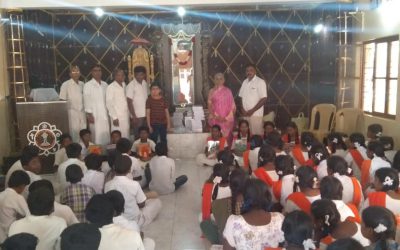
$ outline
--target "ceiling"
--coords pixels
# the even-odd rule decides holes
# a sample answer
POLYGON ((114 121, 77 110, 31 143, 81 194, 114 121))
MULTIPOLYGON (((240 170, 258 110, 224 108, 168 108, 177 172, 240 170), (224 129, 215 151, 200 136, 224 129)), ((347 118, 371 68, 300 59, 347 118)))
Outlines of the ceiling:
POLYGON ((259 6, 272 5, 279 6, 283 8, 293 6, 311 7, 323 3, 350 3, 354 0, 201 0, 203 1, 195 0, 144 0, 140 1, 118 0, 62 0, 64 1, 56 0, 0 0, 0 8, 9 9, 33 9, 38 8, 42 9, 44 8, 63 9, 67 8, 70 9, 76 8, 78 9, 86 7, 102 7, 110 9, 123 7, 134 8, 147 8, 165 6, 179 6, 202 7, 217 7, 221 8, 221 5, 226 6, 244 6, 242 5, 258 7, 259 6))

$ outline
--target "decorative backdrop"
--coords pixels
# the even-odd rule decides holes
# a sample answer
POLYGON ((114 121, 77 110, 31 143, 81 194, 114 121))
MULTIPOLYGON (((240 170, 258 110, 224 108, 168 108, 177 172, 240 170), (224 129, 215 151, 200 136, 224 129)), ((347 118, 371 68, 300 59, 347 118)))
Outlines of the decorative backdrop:
MULTIPOLYGON (((214 73, 221 71, 226 73, 227 83, 236 98, 241 84, 245 77, 245 66, 250 63, 256 64, 258 75, 266 80, 268 87, 268 103, 266 111, 277 111, 278 125, 283 126, 290 118, 303 111, 307 116, 313 104, 324 102, 335 103, 336 89, 336 64, 338 39, 336 34, 332 32, 325 34, 312 34, 313 26, 328 16, 336 17, 338 13, 326 11, 321 8, 313 10, 265 10, 261 11, 197 12, 184 18, 184 22, 201 23, 203 34, 208 34, 211 39, 207 56, 202 58, 202 62, 208 67, 208 85, 212 85, 211 79, 214 73)), ((97 17, 89 13, 61 13, 41 10, 25 11, 25 19, 31 24, 25 27, 26 46, 29 72, 37 74, 44 84, 57 87, 68 78, 68 68, 70 64, 79 64, 84 80, 90 79, 90 66, 100 63, 103 69, 103 79, 110 83, 112 70, 117 67, 127 69, 127 56, 132 53, 132 46, 129 41, 137 37, 144 38, 152 42, 151 49, 155 56, 155 60, 161 61, 157 48, 160 37, 162 23, 178 23, 182 21, 176 17, 175 13, 134 13, 97 17)), ((160 73, 163 65, 155 63, 156 79, 163 84, 163 77, 160 73)), ((332 21, 331 26, 336 27, 336 23, 332 21)))

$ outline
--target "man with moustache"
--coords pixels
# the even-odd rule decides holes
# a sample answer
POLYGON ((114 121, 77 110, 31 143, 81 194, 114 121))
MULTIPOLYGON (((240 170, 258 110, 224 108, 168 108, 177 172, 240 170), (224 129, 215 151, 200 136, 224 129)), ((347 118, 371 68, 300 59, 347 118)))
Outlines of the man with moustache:
POLYGON ((256 75, 256 66, 251 64, 246 67, 246 74, 247 78, 243 82, 239 92, 239 96, 241 99, 241 107, 240 109, 242 117, 249 121, 250 130, 253 135, 263 135, 263 124, 264 106, 267 100, 267 90, 265 81, 257 76, 256 75))

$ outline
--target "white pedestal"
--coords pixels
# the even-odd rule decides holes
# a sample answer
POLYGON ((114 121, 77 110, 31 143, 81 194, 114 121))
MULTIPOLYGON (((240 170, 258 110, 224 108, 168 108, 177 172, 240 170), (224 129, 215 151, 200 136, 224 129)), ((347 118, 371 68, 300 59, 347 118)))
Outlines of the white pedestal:
POLYGON ((171 133, 167 135, 168 144, 169 152, 169 157, 176 159, 176 158, 185 159, 193 159, 200 153, 204 152, 205 147, 207 138, 209 135, 209 133, 195 133, 177 134, 171 133))

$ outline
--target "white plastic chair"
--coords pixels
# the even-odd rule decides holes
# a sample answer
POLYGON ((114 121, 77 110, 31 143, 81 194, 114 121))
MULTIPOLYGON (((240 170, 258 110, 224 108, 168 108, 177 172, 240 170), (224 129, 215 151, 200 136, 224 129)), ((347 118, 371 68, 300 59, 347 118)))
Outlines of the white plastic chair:
POLYGON ((364 117, 363 112, 361 109, 355 108, 344 108, 337 111, 335 119, 335 131, 338 132, 346 134, 349 136, 350 134, 356 131, 362 131, 364 124, 364 117))
POLYGON ((309 131, 312 132, 321 143, 323 139, 333 128, 336 110, 336 106, 332 104, 318 104, 313 107, 311 114, 311 120, 310 124, 309 131))

